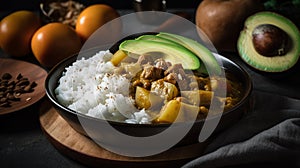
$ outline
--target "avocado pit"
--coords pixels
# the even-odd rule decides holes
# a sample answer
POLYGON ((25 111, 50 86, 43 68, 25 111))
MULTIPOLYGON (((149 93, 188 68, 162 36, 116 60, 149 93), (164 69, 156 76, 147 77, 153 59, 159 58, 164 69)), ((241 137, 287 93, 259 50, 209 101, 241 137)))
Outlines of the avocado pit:
POLYGON ((253 45, 257 53, 261 54, 263 56, 270 57, 277 56, 281 56, 285 55, 288 51, 288 37, 287 33, 278 27, 274 25, 270 24, 261 24, 254 28, 253 32, 252 33, 252 39, 253 45))

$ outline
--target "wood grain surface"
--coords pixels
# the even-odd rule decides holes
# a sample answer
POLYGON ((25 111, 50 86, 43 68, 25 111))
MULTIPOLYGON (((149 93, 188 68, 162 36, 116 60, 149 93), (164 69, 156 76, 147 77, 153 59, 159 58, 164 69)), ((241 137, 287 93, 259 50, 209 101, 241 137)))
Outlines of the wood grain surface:
POLYGON ((49 101, 47 100, 42 103, 40 110, 40 123, 43 130, 45 134, 50 141, 60 152, 69 157, 79 162, 89 166, 96 167, 165 167, 179 167, 191 160, 202 155, 205 144, 195 144, 187 146, 179 147, 174 147, 167 151, 157 155, 146 157, 132 157, 122 156, 111 152, 104 149, 87 137, 76 132, 57 112, 51 105, 49 101))

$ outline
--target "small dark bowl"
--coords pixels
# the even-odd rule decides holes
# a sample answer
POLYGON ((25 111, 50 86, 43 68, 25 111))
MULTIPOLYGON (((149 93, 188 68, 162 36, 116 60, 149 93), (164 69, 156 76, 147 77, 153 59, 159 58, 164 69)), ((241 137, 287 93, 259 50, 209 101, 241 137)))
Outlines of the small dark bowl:
POLYGON ((81 0, 71 0, 73 1, 65 0, 42 0, 40 3, 40 16, 44 25, 45 24, 52 22, 60 22, 68 25, 75 28, 76 21, 76 17, 80 16, 79 15, 85 8, 88 4, 85 1, 81 0), (51 8, 54 4, 55 8, 51 8), (79 7, 81 8, 75 8, 75 6, 79 7), (65 3, 64 4, 64 5, 61 4, 65 3), (72 13, 71 15, 69 14, 72 13))
MULTIPOLYGON (((100 141, 106 144, 114 145, 113 141, 117 137, 111 137, 110 132, 100 129, 108 122, 112 127, 125 134, 137 137, 146 137, 160 133, 168 128, 172 124, 130 124, 99 119, 87 116, 70 109, 58 102, 54 90, 58 86, 58 82, 66 68, 76 61, 78 55, 74 55, 62 61, 50 71, 46 79, 45 86, 47 95, 54 107, 65 120, 78 132, 86 136, 100 141), (83 127, 81 124, 85 123, 83 127)), ((232 109, 223 113, 219 123, 213 133, 216 134, 237 122, 242 116, 246 112, 251 109, 251 101, 250 101, 252 90, 252 82, 250 76, 243 68, 226 58, 219 55, 224 67, 225 71, 233 74, 243 85, 243 95, 239 103, 235 105, 232 109)), ((199 134, 206 120, 196 120, 189 131, 184 137, 184 138, 177 143, 176 146, 187 145, 198 143, 199 134)), ((93 55, 99 50, 91 50, 84 53, 88 58, 93 55)), ((207 119, 207 122, 212 122, 218 119, 218 116, 207 119)), ((110 48, 111 53, 116 51, 116 47, 114 46, 110 48)), ((184 123, 176 123, 178 127, 184 126, 184 123)))

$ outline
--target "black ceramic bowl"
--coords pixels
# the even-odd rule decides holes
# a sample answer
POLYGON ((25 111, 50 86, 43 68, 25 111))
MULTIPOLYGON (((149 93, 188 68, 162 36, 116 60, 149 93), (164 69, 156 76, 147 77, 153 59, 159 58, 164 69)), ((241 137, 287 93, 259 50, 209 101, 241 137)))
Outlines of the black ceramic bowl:
MULTIPOLYGON (((130 124, 99 119, 87 116, 72 110, 59 103, 57 99, 54 91, 62 74, 67 66, 71 65, 77 58, 77 54, 62 61, 51 70, 48 75, 45 83, 46 93, 55 108, 59 113, 76 131, 93 139, 113 146, 114 141, 118 137, 114 137, 108 130, 102 129, 108 123, 117 130, 128 135, 138 137, 146 137, 160 133, 169 128, 170 124, 130 124), (84 126, 81 124, 84 123, 84 126)), ((230 72, 243 84, 243 95, 239 103, 234 107, 228 111, 224 112, 213 134, 215 134, 227 128, 239 120, 244 113, 251 109, 251 105, 250 101, 252 89, 252 84, 251 79, 246 71, 241 67, 223 56, 218 55, 222 61, 225 72, 230 72)), ((196 120, 186 135, 175 145, 187 145, 197 143, 199 135, 205 121, 206 120, 196 120)), ((87 57, 94 55, 97 51, 91 50, 84 53, 87 57)), ((206 121, 211 122, 218 119, 217 115, 216 117, 211 117, 206 121)), ((185 123, 176 123, 178 128, 180 127, 184 127, 185 123)), ((114 46, 110 48, 111 53, 116 51, 116 47, 114 46)))

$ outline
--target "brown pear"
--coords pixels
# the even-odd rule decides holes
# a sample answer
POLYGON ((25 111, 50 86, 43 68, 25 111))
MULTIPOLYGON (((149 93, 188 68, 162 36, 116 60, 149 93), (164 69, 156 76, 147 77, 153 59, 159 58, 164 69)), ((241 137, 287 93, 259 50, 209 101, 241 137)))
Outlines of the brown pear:
POLYGON ((203 0, 199 5, 197 9, 195 18, 196 24, 200 29, 198 33, 203 40, 207 42, 211 42, 217 50, 222 51, 236 51, 237 42, 240 32, 243 28, 244 22, 247 17, 255 13, 263 10, 263 4, 258 0, 203 0))

